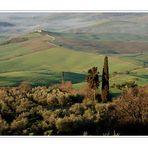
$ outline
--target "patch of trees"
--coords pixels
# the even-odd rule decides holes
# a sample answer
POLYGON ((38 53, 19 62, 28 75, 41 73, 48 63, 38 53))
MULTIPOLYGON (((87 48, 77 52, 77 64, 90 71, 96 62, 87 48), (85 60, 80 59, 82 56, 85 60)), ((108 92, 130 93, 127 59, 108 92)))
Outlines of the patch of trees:
POLYGON ((120 90, 124 90, 137 87, 138 86, 135 81, 130 80, 132 81, 128 81, 121 83, 123 84, 115 84, 115 83, 110 87, 115 88, 116 88, 120 90))
POLYGON ((148 126, 147 128, 148 120, 147 116, 148 110, 148 100, 147 87, 136 88, 125 91, 123 95, 109 103, 98 103, 97 101, 93 105, 93 100, 88 98, 86 94, 82 90, 77 91, 72 88, 69 81, 64 83, 66 84, 58 85, 49 88, 43 87, 27 88, 27 84, 24 84, 19 87, 7 88, 0 88, 0 135, 115 135, 148 135, 148 126))

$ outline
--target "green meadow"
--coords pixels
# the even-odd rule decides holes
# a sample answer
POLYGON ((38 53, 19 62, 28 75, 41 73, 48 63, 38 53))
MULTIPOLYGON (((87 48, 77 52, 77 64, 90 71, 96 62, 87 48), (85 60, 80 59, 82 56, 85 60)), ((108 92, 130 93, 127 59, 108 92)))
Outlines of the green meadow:
MULTIPOLYGON (((48 34, 44 33, 31 33, 19 38, 26 38, 26 40, 24 41, 17 38, 4 43, 0 45, 0 86, 15 86, 19 85, 23 81, 29 81, 33 86, 42 85, 50 85, 58 83, 61 83, 61 78, 62 72, 65 72, 64 79, 66 81, 72 81, 75 88, 79 88, 85 85, 85 77, 87 73, 88 69, 94 66, 98 67, 101 76, 102 72, 103 61, 105 54, 101 54, 97 52, 92 52, 92 53, 85 51, 72 50, 68 48, 57 45, 52 42, 53 37, 48 34)), ((108 54, 109 60, 110 84, 111 85, 115 83, 119 84, 123 82, 132 80, 136 81, 136 83, 140 85, 144 85, 148 83, 148 68, 144 67, 143 62, 147 60, 148 53, 141 54, 143 55, 137 54, 108 54)))

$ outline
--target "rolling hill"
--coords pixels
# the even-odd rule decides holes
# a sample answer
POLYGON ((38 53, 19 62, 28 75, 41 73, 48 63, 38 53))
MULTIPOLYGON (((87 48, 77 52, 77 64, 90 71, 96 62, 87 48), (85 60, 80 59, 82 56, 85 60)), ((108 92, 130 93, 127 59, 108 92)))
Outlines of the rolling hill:
MULTIPOLYGON (((0 46, 0 53, 1 51, 0 58, 0 86, 9 86, 18 85, 22 81, 29 81, 33 85, 48 85, 61 82, 61 74, 64 70, 65 74, 65 80, 71 80, 75 84, 80 84, 85 81, 85 77, 87 70, 93 66, 98 66, 101 75, 103 63, 104 55, 96 52, 92 53, 84 51, 72 50, 71 49, 59 46, 53 43, 56 38, 57 37, 52 35, 54 34, 50 34, 43 31, 42 33, 36 32, 31 33, 3 42, 0 46)), ((143 63, 139 61, 142 57, 146 59, 148 55, 147 53, 143 55, 134 56, 132 54, 124 55, 126 54, 116 54, 118 55, 110 54, 109 56, 109 60, 111 80, 111 84, 118 80, 119 83, 126 80, 130 79, 136 80, 140 84, 146 84, 148 80, 147 79, 148 69, 143 67, 143 63), (115 71, 118 74, 114 75, 115 71), (127 73, 128 70, 131 73, 127 73), (132 58, 130 56, 133 56, 132 58)))
POLYGON ((147 52, 148 42, 148 38, 147 36, 137 35, 133 35, 126 33, 103 33, 99 34, 83 33, 62 33, 50 32, 46 32, 56 37, 55 38, 54 43, 58 45, 63 47, 68 48, 79 51, 95 52, 105 54, 111 54, 130 53, 136 53, 147 52))
POLYGON ((0 13, 0 135, 58 135, 143 135, 147 135, 148 95, 148 28, 148 13, 40 13, 16 13, 14 14, 0 13), (97 84, 94 85, 92 90, 86 86, 86 77, 89 71, 89 76, 87 80, 92 83, 91 78, 94 77, 97 84), (98 86, 98 76, 94 75, 95 69, 88 70, 93 67, 97 67, 99 72, 99 86, 96 90, 96 86, 98 86), (109 91, 108 88, 108 69, 109 64, 109 91), (108 64, 103 58, 108 55, 108 64))

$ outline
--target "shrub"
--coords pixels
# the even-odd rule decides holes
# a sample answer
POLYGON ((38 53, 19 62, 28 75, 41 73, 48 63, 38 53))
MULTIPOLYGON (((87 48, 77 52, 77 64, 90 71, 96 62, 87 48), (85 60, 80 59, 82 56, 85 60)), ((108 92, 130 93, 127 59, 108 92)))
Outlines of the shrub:
POLYGON ((22 130, 27 128, 28 120, 26 117, 24 118, 19 117, 17 118, 11 123, 10 128, 12 133, 16 135, 18 135, 22 134, 22 130))
POLYGON ((76 95, 69 94, 69 98, 72 104, 77 103, 82 103, 82 102, 84 98, 84 96, 80 94, 74 94, 76 95))
POLYGON ((9 124, 3 119, 2 118, 0 115, 0 135, 7 135, 9 133, 7 132, 9 129, 9 124))
POLYGON ((84 104, 77 103, 73 105, 72 105, 69 110, 72 114, 75 113, 73 114, 79 115, 83 115, 84 112, 86 108, 86 107, 82 105, 84 104))
POLYGON ((58 134, 67 134, 72 132, 72 128, 70 127, 73 127, 73 124, 71 119, 67 117, 63 117, 65 118, 58 118, 56 122, 56 127, 58 131, 58 134))
POLYGON ((63 82, 63 83, 59 85, 59 89, 63 92, 72 92, 72 90, 73 90, 71 81, 66 81, 68 82, 63 82))
POLYGON ((26 98, 22 98, 20 101, 20 103, 17 107, 16 109, 16 113, 20 113, 28 111, 30 108, 31 110, 31 108, 33 105, 33 103, 26 98))
POLYGON ((95 115, 93 111, 89 108, 90 109, 85 110, 84 114, 83 115, 84 119, 93 120, 95 119, 95 115))
POLYGON ((124 90, 137 87, 138 86, 135 81, 130 80, 130 81, 125 82, 121 84, 115 84, 116 88, 121 89, 119 90, 124 90))
POLYGON ((87 98, 85 98, 82 103, 88 108, 91 108, 92 106, 93 104, 94 106, 93 101, 94 100, 87 98))
POLYGON ((83 118, 80 116, 76 116, 73 114, 72 113, 69 117, 65 116, 64 118, 58 118, 56 122, 56 127, 58 131, 58 134, 63 135, 74 135, 72 134, 76 135, 81 133, 82 135, 83 131, 82 133, 83 129, 83 118))
POLYGON ((93 98, 93 90, 87 85, 85 85, 79 92, 83 97, 84 95, 84 98, 93 98))
POLYGON ((123 95, 119 99, 115 101, 117 111, 120 113, 122 123, 124 120, 124 122, 143 123, 148 123, 148 94, 146 93, 144 88, 133 88, 135 89, 130 89, 125 91, 123 95))
POLYGON ((25 81, 21 82, 21 83, 18 88, 19 88, 20 91, 24 93, 31 90, 31 86, 29 82, 28 81, 25 81))
POLYGON ((125 91, 123 95, 119 98, 113 101, 108 107, 105 113, 102 117, 102 130, 103 128, 105 132, 110 131, 112 134, 114 130, 119 133, 119 134, 124 135, 146 134, 148 130, 148 125, 147 127, 148 121, 148 93, 146 92, 146 88, 135 88, 133 89, 129 89, 125 91), (104 129, 106 128, 107 130, 104 129))

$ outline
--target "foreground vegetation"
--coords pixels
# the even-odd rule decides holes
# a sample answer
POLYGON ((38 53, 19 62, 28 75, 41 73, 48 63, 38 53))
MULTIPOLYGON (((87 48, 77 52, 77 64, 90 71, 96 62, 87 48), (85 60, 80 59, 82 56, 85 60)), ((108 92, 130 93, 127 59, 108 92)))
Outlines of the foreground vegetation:
POLYGON ((31 88, 27 82, 23 82, 19 87, 5 88, 0 88, 0 135, 148 135, 148 97, 147 86, 143 87, 136 87, 132 89, 126 89, 120 97, 112 100, 112 102, 102 103, 100 99, 100 96, 97 92, 95 103, 92 98, 92 93, 87 86, 79 91, 72 88, 71 82, 66 82, 62 84, 51 87, 37 87, 31 88))

